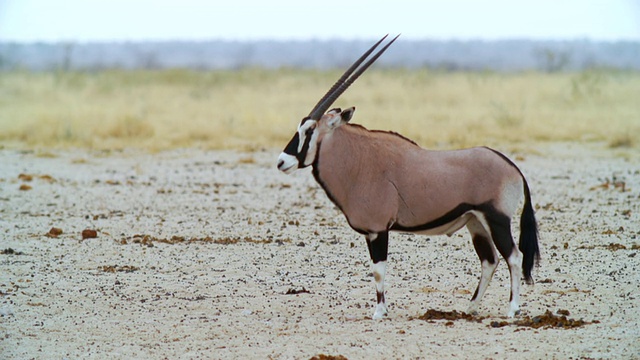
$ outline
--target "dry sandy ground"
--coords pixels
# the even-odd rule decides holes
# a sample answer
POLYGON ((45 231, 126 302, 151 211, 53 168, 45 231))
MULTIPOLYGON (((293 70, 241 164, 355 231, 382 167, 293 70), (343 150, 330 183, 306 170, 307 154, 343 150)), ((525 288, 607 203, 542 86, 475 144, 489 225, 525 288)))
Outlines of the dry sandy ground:
POLYGON ((502 262, 480 308, 481 321, 417 320, 428 309, 465 311, 481 270, 465 229, 452 237, 431 237, 393 233, 391 238, 388 300, 391 314, 382 321, 371 321, 375 296, 364 238, 348 228, 342 216, 315 183, 308 169, 287 177, 274 169, 278 150, 250 153, 180 150, 159 153, 64 151, 41 153, 0 150, 0 338, 0 359, 152 358, 245 358, 308 359, 320 353, 352 359, 431 358, 640 358, 640 160, 630 149, 624 157, 600 145, 544 144, 527 153, 510 153, 529 178, 541 228, 542 263, 535 273, 537 284, 523 287, 521 319, 567 309, 570 319, 598 322, 571 329, 519 327, 504 317, 508 307, 508 269, 502 262), (97 238, 81 239, 83 229, 97 229, 97 238), (63 234, 46 236, 52 227, 61 229, 63 234), (506 321, 512 325, 493 327, 492 323, 506 321))

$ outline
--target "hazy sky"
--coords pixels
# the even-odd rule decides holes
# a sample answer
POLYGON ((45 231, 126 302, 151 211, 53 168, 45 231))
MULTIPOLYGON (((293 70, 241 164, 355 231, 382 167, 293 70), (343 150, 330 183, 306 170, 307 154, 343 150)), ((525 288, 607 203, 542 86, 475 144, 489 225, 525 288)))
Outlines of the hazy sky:
POLYGON ((345 0, 321 0, 317 1, 289 0, 103 0, 0 0, 0 41, 70 41, 224 39, 326 39, 330 38, 363 39, 377 38, 386 33, 402 33, 404 38, 471 39, 494 39, 517 38, 551 39, 640 40, 640 0, 432 0, 351 1, 345 0))

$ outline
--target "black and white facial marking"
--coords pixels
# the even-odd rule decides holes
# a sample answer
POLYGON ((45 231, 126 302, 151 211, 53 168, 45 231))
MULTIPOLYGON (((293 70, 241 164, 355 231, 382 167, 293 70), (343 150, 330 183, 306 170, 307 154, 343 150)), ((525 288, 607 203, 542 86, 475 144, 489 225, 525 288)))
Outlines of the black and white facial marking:
POLYGON ((302 120, 297 131, 278 158, 278 162, 277 166, 280 171, 289 174, 300 168, 304 168, 313 164, 317 153, 318 145, 318 139, 320 132, 320 121, 326 121, 328 129, 332 129, 340 125, 341 121, 348 121, 353 113, 355 108, 351 108, 342 112, 340 108, 335 108, 328 111, 322 119, 317 121, 307 117, 302 120))
POLYGON ((306 118, 301 121, 297 131, 278 158, 278 169, 284 173, 289 174, 300 168, 306 167, 312 164, 317 151, 318 125, 318 121, 308 118, 306 118))

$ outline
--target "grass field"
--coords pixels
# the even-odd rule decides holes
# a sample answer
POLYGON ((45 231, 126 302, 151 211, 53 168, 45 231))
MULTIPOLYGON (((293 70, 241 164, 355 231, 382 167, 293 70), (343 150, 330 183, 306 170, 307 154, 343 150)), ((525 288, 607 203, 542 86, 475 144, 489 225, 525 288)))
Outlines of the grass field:
MULTIPOLYGON (((58 72, 33 73, 17 72, 0 73, 0 145, 22 148, 77 147, 102 149, 133 147, 155 150, 179 147, 250 149, 284 146, 295 130, 299 121, 340 75, 340 71, 278 70, 245 69, 236 71, 214 71, 202 72, 183 70, 148 71, 58 72)), ((640 147, 640 73, 608 71, 546 74, 536 73, 447 73, 424 70, 376 70, 366 72, 334 105, 340 107, 357 106, 353 121, 372 129, 391 129, 409 137, 426 147, 446 148, 476 145, 518 145, 549 141, 600 141, 614 147, 640 147)))

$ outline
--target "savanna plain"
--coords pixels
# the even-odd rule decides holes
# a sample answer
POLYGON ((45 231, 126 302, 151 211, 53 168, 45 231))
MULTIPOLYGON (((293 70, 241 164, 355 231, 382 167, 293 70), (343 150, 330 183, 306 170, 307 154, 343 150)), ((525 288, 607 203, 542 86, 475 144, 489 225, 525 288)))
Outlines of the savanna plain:
POLYGON ((330 202, 307 168, 287 177, 274 167, 279 153, 294 132, 299 121, 340 74, 336 71, 242 69, 235 71, 187 71, 4 72, 0 74, 0 359, 175 359, 311 359, 424 359, 439 358, 480 359, 640 359, 640 101, 640 73, 597 69, 573 73, 509 73, 371 69, 340 98, 334 106, 358 108, 352 121, 370 129, 393 130, 415 140, 421 146, 438 150, 483 145, 500 150, 517 163, 528 180, 540 228, 541 263, 534 271, 535 285, 523 285, 520 315, 508 319, 509 273, 502 261, 476 316, 463 314, 480 276, 480 265, 465 229, 450 237, 392 233, 390 239, 387 300, 391 311, 382 321, 372 321, 375 293, 365 239, 349 228, 341 212, 330 202))

